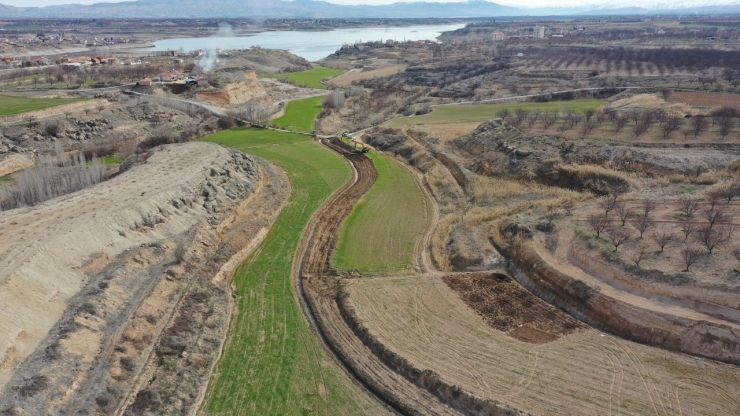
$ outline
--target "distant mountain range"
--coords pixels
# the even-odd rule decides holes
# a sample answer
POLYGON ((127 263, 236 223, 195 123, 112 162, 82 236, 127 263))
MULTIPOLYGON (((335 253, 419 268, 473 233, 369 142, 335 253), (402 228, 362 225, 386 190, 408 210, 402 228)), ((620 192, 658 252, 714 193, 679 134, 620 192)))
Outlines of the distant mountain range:
POLYGON ((702 6, 688 7, 686 3, 654 3, 647 8, 621 4, 618 9, 614 3, 610 3, 612 8, 602 5, 573 8, 520 8, 510 7, 482 0, 471 0, 453 3, 423 2, 406 2, 375 6, 364 5, 350 6, 319 1, 305 0, 286 1, 282 0, 210 0, 206 2, 199 0, 138 0, 113 3, 99 3, 91 5, 70 4, 42 7, 17 7, 0 4, 0 18, 190 18, 467 18, 509 16, 581 15, 643 15, 666 14, 718 14, 740 13, 740 5, 720 5, 704 2, 702 6))

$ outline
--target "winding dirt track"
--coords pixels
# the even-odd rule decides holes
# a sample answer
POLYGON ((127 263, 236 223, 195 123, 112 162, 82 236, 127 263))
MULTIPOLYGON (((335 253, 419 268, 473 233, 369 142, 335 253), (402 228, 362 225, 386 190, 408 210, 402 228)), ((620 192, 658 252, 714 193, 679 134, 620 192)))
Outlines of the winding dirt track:
POLYGON ((348 373, 379 400, 398 413, 406 415, 458 415, 457 411, 444 404, 436 397, 387 366, 358 338, 343 317, 338 303, 341 290, 341 277, 330 265, 330 258, 336 245, 341 224, 362 196, 377 180, 377 172, 371 160, 364 155, 354 153, 350 147, 337 139, 322 140, 326 146, 344 156, 355 170, 355 178, 330 197, 310 222, 298 251, 300 255, 294 268, 297 272, 297 284, 302 303, 320 338, 348 373))

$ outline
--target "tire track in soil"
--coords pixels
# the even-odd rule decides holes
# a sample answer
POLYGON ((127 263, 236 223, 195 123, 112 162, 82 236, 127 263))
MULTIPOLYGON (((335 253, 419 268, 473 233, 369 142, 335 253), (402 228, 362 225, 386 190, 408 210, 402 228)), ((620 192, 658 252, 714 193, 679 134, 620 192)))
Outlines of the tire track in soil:
POLYGON ((663 413, 667 416, 669 415, 663 402, 662 396, 655 382, 649 372, 649 371, 642 361, 639 355, 632 350, 627 343, 624 343, 624 347, 629 350, 632 355, 637 361, 642 369, 645 373, 653 389, 661 407, 663 409, 663 413))
MULTIPOLYGON (((613 375, 611 384, 609 388, 608 398, 609 404, 609 416, 613 415, 614 401, 614 388, 616 384, 616 380, 618 375, 615 363, 611 356, 610 352, 602 346, 595 343, 587 342, 582 342, 582 345, 595 351, 600 354, 604 354, 609 361, 612 367, 613 375)), ((617 414, 621 413, 618 410, 617 414)))
POLYGON ((740 408, 740 400, 736 399, 735 396, 729 393, 720 386, 714 383, 705 380, 688 377, 677 377, 676 380, 682 380, 686 381, 702 386, 706 387, 715 392, 717 397, 721 399, 728 405, 728 409, 734 410, 736 413, 738 408, 740 408))
POLYGON ((632 356, 622 344, 621 342, 615 339, 610 337, 610 339, 617 347, 621 349, 633 365, 638 375, 643 382, 648 397, 656 415, 661 415, 657 407, 645 377, 639 367, 635 362, 632 356))
MULTIPOLYGON (((451 348, 445 345, 437 344, 438 348, 443 348, 447 355, 452 357, 464 369, 475 382, 480 390, 488 393, 489 394, 494 393, 490 386, 480 372, 473 366, 465 361, 460 353, 453 348, 451 348)), ((424 319, 423 314, 419 313, 418 305, 421 305, 421 309, 428 309, 423 299, 423 295, 418 295, 419 288, 417 285, 414 289, 414 303, 416 307, 416 316, 418 317, 423 334, 427 341, 427 345, 435 345, 430 337, 428 328, 430 327, 424 319)))

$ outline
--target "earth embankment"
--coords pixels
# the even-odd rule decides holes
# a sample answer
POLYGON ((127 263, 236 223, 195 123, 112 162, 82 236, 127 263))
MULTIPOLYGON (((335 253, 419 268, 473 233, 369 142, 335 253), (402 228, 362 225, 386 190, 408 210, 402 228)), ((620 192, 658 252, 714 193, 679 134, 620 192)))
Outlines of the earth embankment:
POLYGON ((265 162, 206 142, 162 146, 139 156, 130 168, 107 182, 35 206, 0 212, 0 297, 6 306, 0 313, 0 328, 5 336, 0 381, 3 387, 0 406, 24 414, 108 414, 149 410, 186 412, 200 388, 228 325, 229 299, 226 280, 216 281, 210 278, 235 254, 270 225, 288 193, 287 178, 265 162), (165 402, 158 397, 178 397, 165 402))
POLYGON ((557 305, 593 326, 627 339, 667 349, 735 364, 740 363, 740 324, 670 302, 663 302, 623 291, 591 276, 583 270, 572 267, 565 270, 542 256, 547 256, 526 243, 512 247, 499 232, 492 239, 497 247, 517 264, 523 272, 513 273, 521 284, 539 296, 557 305))

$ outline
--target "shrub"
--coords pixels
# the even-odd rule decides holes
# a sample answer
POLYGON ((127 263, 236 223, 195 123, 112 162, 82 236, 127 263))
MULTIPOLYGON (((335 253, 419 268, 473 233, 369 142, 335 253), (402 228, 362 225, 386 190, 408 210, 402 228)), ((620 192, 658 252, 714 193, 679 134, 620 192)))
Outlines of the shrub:
POLYGON ((432 112, 433 108, 429 105, 425 105, 416 110, 415 115, 422 115, 427 114, 432 112))
POLYGON ((133 360, 129 357, 122 357, 119 361, 122 369, 127 372, 133 372, 135 368, 135 364, 133 360))
POLYGON ((227 130, 232 128, 236 126, 236 121, 233 117, 227 116, 223 116, 218 119, 217 124, 218 128, 223 130, 227 130))
POLYGON ((23 384, 18 388, 19 392, 21 396, 26 398, 35 396, 38 393, 44 390, 48 387, 49 381, 47 377, 43 375, 36 375, 28 379, 24 380, 23 384))
POLYGON ((334 109, 340 109, 344 105, 345 99, 345 95, 343 91, 339 90, 332 91, 324 98, 322 106, 325 108, 334 109))
POLYGON ((139 143, 138 148, 139 151, 142 152, 161 145, 170 144, 177 142, 175 138, 172 134, 166 133, 162 134, 156 134, 146 139, 139 143))
POLYGON ((56 137, 63 131, 63 127, 60 121, 50 121, 45 124, 44 129, 44 133, 49 136, 53 136, 56 137))

